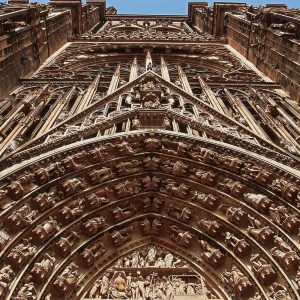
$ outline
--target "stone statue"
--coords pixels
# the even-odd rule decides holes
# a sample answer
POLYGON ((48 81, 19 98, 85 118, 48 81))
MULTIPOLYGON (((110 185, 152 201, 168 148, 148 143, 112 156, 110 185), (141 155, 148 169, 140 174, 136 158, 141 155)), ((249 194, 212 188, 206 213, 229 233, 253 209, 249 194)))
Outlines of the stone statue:
POLYGON ((114 246, 117 247, 122 245, 127 242, 127 241, 131 239, 130 234, 133 230, 133 226, 129 226, 129 227, 122 229, 118 231, 115 231, 111 234, 110 235, 114 246))
POLYGON ((68 237, 62 237, 53 245, 53 249, 57 256, 58 255, 60 257, 65 257, 70 254, 71 251, 75 245, 79 242, 80 238, 79 234, 77 232, 73 231, 72 231, 66 236, 68 237))
POLYGON ((247 256, 250 255, 251 251, 251 245, 244 240, 245 239, 240 239, 238 238, 233 234, 229 232, 225 232, 225 244, 231 248, 233 249, 233 251, 237 256, 242 257, 242 258, 247 256))
POLYGON ((218 183, 218 188, 222 191, 231 195, 235 197, 240 197, 244 194, 245 190, 245 185, 238 181, 233 181, 233 180, 229 178, 225 178, 223 181, 218 183))
POLYGON ((32 279, 34 283, 41 284, 45 282, 50 276, 54 269, 55 265, 55 261, 56 261, 55 257, 48 255, 50 254, 45 254, 41 262, 37 263, 35 263, 31 271, 31 273, 32 279))
POLYGON ((185 231, 181 229, 175 225, 172 225, 170 228, 171 233, 170 235, 171 239, 175 241, 177 244, 177 245, 185 247, 189 247, 193 244, 195 236, 188 231, 185 231))
POLYGON ((198 201, 206 208, 213 211, 217 209, 219 206, 220 202, 220 198, 211 194, 205 194, 195 191, 193 198, 193 200, 198 201))
POLYGON ((101 230, 106 226, 106 221, 104 217, 95 217, 83 223, 82 226, 83 233, 87 236, 92 236, 99 232, 101 230))
POLYGON ((201 255, 204 260, 215 268, 218 268, 222 267, 225 263, 226 259, 226 257, 220 250, 216 248, 211 246, 207 241, 203 240, 199 240, 199 245, 201 250, 203 251, 201 255))
POLYGON ((257 210, 263 213, 267 213, 272 203, 272 201, 266 196, 261 194, 248 193, 244 194, 244 201, 252 206, 257 210))
POLYGON ((88 182, 92 185, 96 185, 103 182, 111 179, 115 177, 114 173, 112 172, 111 168, 103 167, 101 169, 97 170, 93 170, 87 173, 86 177, 88 182))
POLYGON ((180 221, 185 223, 189 223, 192 216, 192 211, 188 208, 187 207, 181 208, 174 205, 174 203, 171 203, 167 210, 169 216, 173 217, 180 221))

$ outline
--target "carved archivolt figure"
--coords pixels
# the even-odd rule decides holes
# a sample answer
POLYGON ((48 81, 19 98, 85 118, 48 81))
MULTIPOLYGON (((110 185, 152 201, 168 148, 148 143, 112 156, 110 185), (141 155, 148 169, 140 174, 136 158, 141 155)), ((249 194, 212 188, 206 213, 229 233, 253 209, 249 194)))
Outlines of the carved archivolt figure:
POLYGON ((175 225, 173 225, 170 227, 171 233, 170 237, 179 245, 181 246, 188 247, 193 243, 194 239, 194 235, 189 232, 190 231, 185 231, 181 229, 175 225))
POLYGON ((29 282, 31 283, 25 283, 21 288, 18 293, 16 297, 14 297, 14 300, 33 300, 37 299, 37 291, 35 287, 33 282, 29 282))
POLYGON ((12 281, 15 275, 15 273, 12 269, 10 265, 6 265, 8 266, 4 266, 0 271, 0 297, 1 297, 5 296, 8 289, 9 285, 12 281))
POLYGON ((31 272, 32 278, 35 283, 40 284, 45 282, 49 277, 54 269, 55 265, 55 261, 56 261, 55 257, 51 256, 48 254, 46 254, 40 263, 35 263, 33 268, 31 272))
POLYGON ((246 202, 252 206, 256 209, 263 213, 267 213, 269 209, 272 204, 272 201, 266 196, 261 194, 247 193, 245 195, 244 193, 244 198, 245 202, 246 202))
POLYGON ((238 268, 237 266, 233 265, 232 264, 231 270, 227 271, 226 269, 222 274, 222 276, 224 283, 229 284, 234 291, 240 296, 245 297, 253 295, 254 291, 252 283, 249 280, 238 268))
POLYGON ((231 248, 233 249, 234 253, 240 257, 245 257, 251 254, 251 245, 244 240, 245 239, 240 239, 238 238, 233 234, 229 232, 225 232, 225 244, 231 248))
POLYGON ((218 249, 214 247, 213 247, 207 242, 203 240, 200 240, 199 243, 200 248, 203 252, 202 255, 203 259, 215 268, 219 268, 223 266, 224 265, 226 260, 226 256, 218 249))
POLYGON ((130 226, 129 227, 122 229, 118 231, 114 231, 110 236, 115 247, 120 246, 127 242, 127 241, 131 239, 130 233, 132 233, 134 227, 130 226))
POLYGON ((87 221, 82 224, 82 228, 85 235, 90 236, 94 235, 102 229, 103 229, 106 224, 105 218, 103 217, 96 217, 87 221))

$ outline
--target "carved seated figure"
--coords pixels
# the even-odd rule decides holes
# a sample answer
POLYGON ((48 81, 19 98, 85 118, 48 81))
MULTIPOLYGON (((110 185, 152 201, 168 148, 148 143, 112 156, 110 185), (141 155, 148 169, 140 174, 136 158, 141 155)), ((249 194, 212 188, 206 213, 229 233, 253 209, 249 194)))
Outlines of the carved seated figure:
POLYGON ((277 279, 278 275, 277 273, 271 264, 266 261, 265 259, 261 258, 259 254, 253 254, 250 259, 251 263, 251 268, 253 272, 258 279, 261 283, 267 286, 270 285, 277 279))
POLYGON ((279 263, 285 270, 292 272, 297 270, 300 264, 300 259, 296 252, 292 250, 292 249, 281 237, 277 236, 276 236, 274 240, 276 246, 270 250, 272 255, 279 263))
POLYGON ((270 289, 270 293, 268 293, 268 298, 271 300, 275 300, 279 299, 280 300, 282 299, 287 300, 291 300, 293 299, 290 295, 286 287, 275 282, 271 287, 270 289))
POLYGON ((249 204, 255 208, 257 210, 263 213, 267 213, 272 203, 272 201, 266 196, 261 194, 247 193, 245 195, 244 193, 244 198, 245 202, 249 204))
POLYGON ((136 179, 132 180, 127 180, 116 185, 115 187, 117 195, 120 198, 131 196, 140 192, 141 188, 140 187, 140 182, 136 179))
POLYGON ((114 178, 114 175, 111 169, 112 168, 103 167, 102 168, 98 170, 94 170, 87 173, 87 181, 92 185, 96 185, 103 182, 108 180, 114 178))
POLYGON ((92 266, 97 258, 102 256, 106 251, 102 242, 98 242, 94 244, 94 245, 87 248, 83 251, 77 256, 77 261, 79 265, 86 268, 92 266))
POLYGON ((65 225, 71 222, 82 215, 84 211, 83 206, 79 205, 74 207, 71 206, 73 205, 68 205, 70 206, 65 206, 59 211, 58 216, 58 221, 63 224, 65 225))
POLYGON ((99 231, 105 227, 106 223, 106 221, 104 217, 95 217, 83 223, 82 226, 83 233, 87 236, 92 236, 99 232, 99 231))
POLYGON ((197 222, 198 225, 204 232, 213 237, 218 238, 222 235, 223 227, 218 221, 213 221, 205 218, 197 222))
POLYGON ((181 229, 175 225, 172 225, 170 228, 171 232, 170 236, 172 240, 176 242, 177 245, 185 247, 189 247, 193 244, 195 236, 188 231, 185 231, 181 229))
POLYGON ((12 267, 15 271, 19 271, 29 260, 36 252, 36 247, 31 245, 26 240, 25 243, 21 243, 14 247, 7 256, 5 260, 8 264, 12 266, 12 267))
POLYGON ((171 179, 166 179, 164 183, 164 187, 162 189, 161 187, 161 192, 174 196, 181 198, 185 198, 187 195, 190 189, 191 188, 183 183, 178 184, 178 183, 171 179))
POLYGON ((225 270, 222 274, 222 278, 225 284, 227 284, 241 297, 250 297, 254 292, 253 286, 252 284, 246 276, 239 270, 237 266, 233 265, 230 271, 225 270))
POLYGON ((233 181, 233 180, 229 178, 225 178, 223 182, 219 182, 218 184, 218 188, 222 191, 235 197, 241 197, 244 193, 245 189, 245 185, 238 181, 233 181))
POLYGON ((105 145, 101 146, 90 151, 89 154, 92 160, 93 161, 98 162, 105 161, 111 158, 112 156, 112 154, 116 146, 110 143, 106 143, 105 145))
POLYGON ((169 216, 173 217, 180 221, 185 223, 189 223, 190 220, 192 215, 192 211, 189 208, 185 207, 184 208, 176 207, 172 202, 168 209, 168 212, 169 216))
POLYGON ((157 157, 146 157, 143 161, 145 170, 151 171, 155 171, 159 169, 161 161, 161 159, 157 157))
POLYGON ((117 170, 120 175, 126 175, 136 173, 140 171, 141 169, 141 162, 137 160, 131 160, 133 161, 126 162, 122 162, 117 165, 116 166, 117 170))
POLYGON ((85 197, 85 205, 86 205, 88 209, 93 209, 101 207, 101 206, 106 204, 110 202, 110 201, 106 196, 98 195, 94 193, 91 193, 85 197))
POLYGON ((66 237, 62 237, 53 245, 53 249, 56 254, 61 257, 66 257, 71 251, 74 246, 79 242, 80 238, 79 234, 77 232, 73 231, 66 237))
POLYGON ((85 186, 79 179, 75 178, 70 178, 72 179, 68 179, 61 184, 60 190, 63 192, 64 196, 68 196, 72 195, 81 190, 85 188, 85 186))
POLYGON ((56 201, 56 198, 55 198, 53 193, 42 193, 32 199, 31 204, 33 209, 35 209, 41 212, 42 212, 48 209, 54 205, 56 201))
POLYGON ((75 287, 76 282, 78 278, 78 267, 75 263, 71 263, 62 273, 61 275, 57 277, 52 286, 52 291, 55 296, 65 298, 68 293, 75 287))
POLYGON ((226 256, 218 249, 213 247, 207 242, 203 240, 200 240, 199 242, 200 248, 203 252, 201 255, 205 261, 211 265, 215 268, 219 268, 223 266, 224 265, 226 260, 226 256))
POLYGON ((52 219, 43 223, 43 225, 37 225, 32 231, 32 238, 35 244, 39 245, 46 241, 46 240, 50 238, 50 236, 54 234, 59 230, 59 226, 58 226, 56 221, 52 219))
POLYGON ((193 200, 199 201, 204 207, 212 211, 216 210, 219 206, 220 202, 220 198, 217 197, 212 194, 206 194, 200 193, 196 191, 193 197, 193 200))
POLYGON ((299 196, 300 189, 295 185, 285 180, 281 179, 275 179, 272 183, 271 187, 273 191, 274 191, 280 194, 282 198, 288 201, 294 203, 297 198, 298 194, 299 196))
POLYGON ((2 300, 5 296, 9 286, 13 279, 15 275, 15 273, 12 269, 10 265, 9 265, 2 267, 2 269, 0 271, 0 297, 2 300))
POLYGON ((189 152, 190 146, 182 142, 173 141, 168 139, 163 139, 162 142, 162 152, 172 155, 185 157, 188 152, 189 152))
MULTIPOLYGON (((120 154, 126 156, 131 155, 135 153, 136 153, 136 151, 128 142, 124 141, 117 144, 117 147, 120 154)), ((133 146, 138 146, 137 143, 134 143, 133 146)))
POLYGON ((243 161, 236 157, 227 156, 223 156, 219 161, 219 165, 224 167, 226 169, 232 172, 239 174, 244 163, 243 162, 243 161))
POLYGON ((247 215, 247 214, 242 208, 238 207, 231 206, 225 205, 221 205, 219 208, 226 216, 228 220, 234 224, 242 226, 245 226, 250 223, 249 222, 247 215))
POLYGON ((31 274, 33 282, 40 284, 44 283, 50 276, 54 269, 55 265, 55 257, 51 256, 48 254, 46 254, 40 263, 35 263, 32 270, 31 269, 31 274))
POLYGON ((269 246, 273 244, 274 240, 275 233, 271 230, 269 226, 264 226, 264 224, 260 221, 249 215, 248 214, 248 218, 251 224, 252 225, 248 227, 246 231, 258 241, 264 245, 269 246))
POLYGON ((33 282, 29 282, 31 283, 25 283, 18 292, 16 297, 13 298, 13 300, 33 300, 37 299, 37 291, 35 287, 33 282))
POLYGON ((148 151, 153 152, 158 151, 161 147, 161 141, 159 139, 153 138, 148 138, 144 140, 145 148, 148 151))
POLYGON ((70 172, 78 170, 82 168, 84 166, 81 164, 79 164, 74 160, 79 159, 83 159, 83 154, 79 153, 79 154, 72 156, 67 157, 66 159, 62 160, 62 162, 64 166, 68 173, 69 172, 70 172))
POLYGON ((190 151, 188 153, 190 157, 201 162, 207 163, 208 164, 217 163, 218 161, 218 154, 215 152, 209 149, 196 146, 190 151))
POLYGON ((176 161, 176 162, 169 160, 165 160, 167 161, 164 161, 161 167, 162 171, 166 173, 173 174, 174 176, 178 176, 183 177, 187 175, 188 170, 188 166, 182 162, 180 161, 176 161))
POLYGON ((199 179, 200 183, 206 185, 210 186, 214 186, 216 183, 218 179, 218 175, 214 172, 213 171, 209 171, 197 170, 195 174, 199 179))
POLYGON ((146 235, 151 234, 155 235, 159 235, 161 230, 162 223, 160 220, 156 219, 155 219, 151 222, 152 221, 148 219, 144 219, 144 220, 140 222, 140 226, 142 233, 142 234, 146 235))
POLYGON ((13 200, 17 200, 23 197, 25 193, 25 190, 22 185, 20 181, 19 180, 15 180, 15 181, 8 185, 7 188, 7 195, 13 200))
POLYGON ((244 172, 243 176, 250 180, 254 181, 263 186, 267 186, 272 180, 274 175, 273 173, 266 170, 261 167, 255 165, 247 164, 245 168, 244 167, 244 172))
POLYGON ((122 229, 121 230, 112 232, 112 234, 110 234, 112 241, 114 246, 117 247, 122 245, 131 239, 130 233, 134 232, 133 231, 133 226, 129 226, 129 227, 122 229))
POLYGON ((36 215, 36 211, 32 210, 28 204, 26 204, 22 206, 22 207, 15 211, 4 220, 4 224, 9 230, 9 231, 14 233, 18 231, 24 227, 32 222, 36 215))
POLYGON ((34 174, 36 182, 40 185, 46 184, 47 183, 51 180, 56 178, 64 174, 65 172, 65 170, 61 163, 62 162, 56 162, 51 164, 46 167, 42 167, 35 172, 34 174))
POLYGON ((147 197, 141 200, 143 210, 147 212, 160 212, 162 208, 164 205, 164 200, 160 199, 161 198, 155 197, 154 199, 147 197))
POLYGON ((122 208, 118 206, 114 208, 111 210, 113 215, 116 222, 119 222, 132 217, 136 212, 136 207, 135 209, 134 205, 130 204, 128 207, 122 208))
POLYGON ((230 232, 226 232, 225 235, 225 244, 231 248, 233 249, 233 251, 237 256, 242 257, 242 258, 247 256, 250 255, 251 251, 251 245, 244 240, 245 239, 240 239, 235 236, 231 233, 230 232))
POLYGON ((272 204, 269 209, 270 215, 273 220, 285 230, 289 233, 293 234, 297 234, 299 230, 300 226, 300 221, 298 217, 294 214, 291 213, 286 207, 282 206, 277 206, 276 208, 275 204, 272 204))

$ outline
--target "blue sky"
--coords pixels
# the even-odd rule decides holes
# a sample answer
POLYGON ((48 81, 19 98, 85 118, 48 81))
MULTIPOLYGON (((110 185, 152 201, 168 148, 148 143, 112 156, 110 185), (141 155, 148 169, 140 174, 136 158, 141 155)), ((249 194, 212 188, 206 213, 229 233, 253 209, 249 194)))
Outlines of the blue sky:
MULTIPOLYGON (((119 14, 170 14, 182 15, 187 14, 187 3, 194 1, 182 0, 107 0, 107 6, 113 6, 117 8, 119 14)), ((300 0, 285 0, 287 1, 277 0, 262 1, 260 0, 251 0, 247 1, 235 1, 238 2, 245 2, 249 4, 258 5, 262 5, 268 3, 283 3, 287 4, 290 8, 300 8, 300 0)), ((223 0, 219 2, 235 2, 233 1, 229 1, 223 0)), ((210 5, 214 1, 208 1, 210 5)))

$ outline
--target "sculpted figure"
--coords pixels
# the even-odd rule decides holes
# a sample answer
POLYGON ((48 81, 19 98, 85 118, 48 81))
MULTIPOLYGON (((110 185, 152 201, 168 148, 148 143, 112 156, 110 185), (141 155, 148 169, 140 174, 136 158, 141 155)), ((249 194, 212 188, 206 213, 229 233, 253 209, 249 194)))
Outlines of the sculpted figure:
POLYGON ((166 139, 163 139, 162 142, 162 152, 166 153, 167 154, 178 156, 183 156, 184 158, 187 154, 190 148, 191 147, 182 142, 179 142, 166 139))
POLYGON ((126 175, 136 173, 140 171, 142 163, 140 161, 136 160, 133 160, 129 162, 122 162, 117 165, 116 166, 117 170, 120 175, 126 175))
POLYGON ((15 181, 11 183, 11 184, 7 186, 7 195, 13 200, 17 200, 23 197, 25 193, 25 189, 23 187, 20 181, 21 180, 15 180, 15 181))
MULTIPOLYGON (((117 147, 118 149, 120 154, 126 156, 131 155, 135 153, 136 153, 136 151, 128 142, 124 141, 122 142, 118 144, 117 143, 117 147)), ((134 143, 133 146, 138 146, 137 143, 134 143)))
POLYGON ((160 199, 161 198, 156 197, 153 199, 148 197, 141 199, 143 210, 149 212, 160 212, 164 204, 164 200, 160 199))
POLYGON ((56 254, 61 257, 64 257, 68 255, 71 251, 74 246, 79 242, 80 238, 80 237, 77 232, 73 231, 71 231, 71 233, 66 237, 62 237, 53 245, 53 249, 56 254))
POLYGON ((57 296, 63 297, 65 298, 68 293, 73 289, 78 278, 78 267, 76 264, 72 263, 61 273, 61 275, 57 277, 53 284, 52 288, 53 294, 57 296))
POLYGON ((114 151, 116 146, 115 145, 110 143, 106 143, 105 145, 101 146, 90 151, 89 154, 92 160, 92 161, 97 162, 107 161, 108 160, 114 156, 112 155, 114 151))
POLYGON ((29 260, 36 252, 36 247, 28 243, 28 241, 24 240, 24 243, 21 243, 14 247, 6 257, 6 261, 9 265, 13 266, 12 267, 15 271, 19 271, 29 260))
POLYGON ((194 237, 196 237, 188 231, 185 231, 181 229, 175 225, 172 225, 170 228, 171 232, 170 236, 172 240, 174 240, 177 244, 177 245, 185 247, 190 247, 194 241, 194 237))
POLYGON ((251 251, 251 245, 244 240, 245 239, 240 239, 235 236, 231 233, 229 232, 225 232, 225 244, 231 248, 233 249, 233 251, 237 256, 242 257, 242 258, 247 256, 250 255, 251 251))
POLYGON ((200 248, 203 252, 201 255, 205 261, 211 265, 215 268, 219 268, 223 266, 225 262, 226 258, 226 256, 218 249, 213 247, 207 242, 203 240, 199 240, 199 244, 200 248))
POLYGON ((292 272, 297 270, 300 264, 300 259, 296 252, 292 250, 292 249, 287 243, 283 241, 283 239, 278 236, 276 236, 274 240, 276 246, 270 250, 272 255, 279 263, 285 270, 292 272))
MULTIPOLYGON (((85 204, 88 209, 93 209, 101 207, 101 206, 106 204, 110 202, 110 200, 106 197, 108 196, 103 196, 98 194, 92 193, 85 197, 85 204)), ((106 194, 109 194, 108 190, 106 194)))
POLYGON ((267 196, 260 194, 246 193, 245 195, 244 193, 244 198, 245 202, 246 202, 252 206, 257 210, 263 213, 267 213, 272 203, 272 202, 267 196))
POLYGON ((231 270, 225 270, 222 274, 222 278, 224 283, 229 285, 240 297, 250 297, 254 292, 253 286, 252 284, 246 276, 239 270, 237 266, 233 265, 232 264, 231 270))
POLYGON ((150 171, 154 171, 158 170, 160 165, 161 159, 157 157, 147 157, 143 160, 144 166, 145 169, 150 171))
POLYGON ((195 176, 196 175, 199 179, 200 183, 205 184, 203 185, 213 186, 215 185, 218 179, 218 175, 215 172, 211 171, 196 170, 195 176))
POLYGON ((97 258, 102 256, 106 251, 102 242, 96 242, 95 244, 87 248, 83 251, 77 256, 77 260, 79 265, 86 268, 92 266, 97 258))
POLYGON ((35 263, 33 268, 31 272, 32 279, 35 283, 40 284, 44 283, 49 277, 54 269, 55 265, 55 257, 48 255, 50 254, 45 254, 45 255, 41 262, 37 263, 35 263))
POLYGON ((241 197, 244 193, 245 189, 245 185, 238 181, 233 181, 233 180, 229 178, 225 178, 223 181, 218 183, 218 188, 222 191, 235 197, 241 197))
POLYGON ((72 207, 72 204, 68 206, 65 206, 60 210, 58 214, 58 218, 59 222, 66 225, 82 215, 84 211, 83 206, 79 205, 74 207, 72 207))
POLYGON ((82 161, 83 157, 84 159, 84 155, 83 153, 79 153, 79 154, 67 157, 66 159, 62 160, 62 162, 64 166, 68 173, 69 172, 70 172, 78 170, 82 168, 84 166, 81 164, 77 164, 75 160, 77 159, 82 161))
POLYGON ((185 223, 189 223, 190 220, 192 215, 192 211, 188 208, 186 207, 182 208, 175 206, 172 202, 168 209, 168 214, 172 217, 176 218, 176 219, 185 223))
POLYGON ((157 190, 161 181, 161 179, 155 176, 152 177, 148 176, 142 179, 144 185, 144 189, 147 191, 150 191, 157 190))
POLYGON ((161 229, 162 223, 160 220, 156 219, 155 219, 151 222, 152 221, 148 219, 144 219, 144 220, 140 222, 140 226, 141 230, 144 235, 152 234, 155 235, 159 235, 161 229))
POLYGON ((29 282, 31 283, 25 283, 18 292, 16 297, 14 297, 14 300, 33 300, 37 299, 37 290, 36 290, 33 282, 29 282))
POLYGON ((181 198, 185 198, 187 195, 189 191, 190 187, 186 185, 183 183, 177 184, 174 180, 170 179, 166 179, 164 182, 164 187, 161 188, 161 192, 168 194, 181 198))
POLYGON ((152 152, 157 151, 161 148, 161 141, 159 139, 153 138, 149 138, 144 140, 145 145, 145 149, 148 151, 152 152))
POLYGON ((62 183, 60 188, 58 189, 65 195, 63 196, 68 196, 72 195, 81 190, 85 188, 85 185, 79 179, 75 178, 70 178, 72 179, 68 179, 62 183))
POLYGON ((279 194, 284 199, 290 202, 295 202, 296 199, 299 194, 300 190, 297 186, 285 180, 281 179, 276 179, 272 181, 271 189, 279 194))
POLYGON ((267 186, 272 180, 274 175, 273 173, 266 170, 261 167, 255 165, 247 164, 244 169, 244 173, 243 176, 250 180, 254 181, 264 186, 267 186))
POLYGON ((122 229, 118 231, 115 231, 110 235, 114 246, 117 247, 122 245, 127 242, 127 241, 131 239, 130 234, 133 230, 133 226, 129 226, 129 227, 122 229))
POLYGON ((223 229, 223 226, 217 221, 213 221, 205 218, 197 222, 198 226, 206 233, 216 238, 220 237, 222 233, 223 229))
POLYGON ((272 284, 277 278, 278 275, 271 264, 270 264, 258 254, 252 254, 250 259, 251 263, 251 267, 255 275, 261 283, 267 286, 272 284))
POLYGON ((131 217, 136 213, 136 209, 133 204, 130 204, 130 205, 124 208, 122 208, 118 206, 116 207, 111 210, 113 215, 116 222, 118 222, 122 221, 131 217))
POLYGON ((264 245, 272 245, 274 240, 274 233, 270 228, 269 226, 264 226, 264 224, 260 221, 249 215, 248 214, 248 218, 251 224, 246 230, 249 234, 255 238, 256 240, 264 245))
POLYGON ((289 293, 286 287, 275 282, 271 287, 270 292, 268 295, 270 300, 292 300, 292 298, 289 293))
POLYGON ((0 271, 0 296, 1 298, 5 296, 9 286, 13 279, 15 275, 15 273, 12 269, 10 265, 9 265, 2 267, 0 271))
POLYGON ((64 174, 65 172, 65 168, 63 167, 61 162, 54 162, 56 163, 52 163, 46 167, 42 167, 37 170, 34 174, 36 182, 40 185, 48 183, 49 181, 58 177, 64 174))
POLYGON ((164 161, 162 166, 161 167, 162 171, 166 173, 173 174, 173 175, 182 177, 187 175, 188 167, 187 165, 179 161, 174 162, 169 160, 165 160, 167 161, 164 161))
POLYGON ((103 229, 106 224, 105 219, 104 217, 96 217, 87 221, 82 224, 82 229, 85 235, 88 236, 92 236, 96 234, 98 232, 103 229))
POLYGON ((242 208, 238 207, 231 206, 225 205, 221 205, 219 208, 226 216, 228 220, 234 224, 242 226, 246 226, 249 223, 247 214, 242 208))
POLYGON ((58 199, 54 195, 54 193, 42 193, 37 196, 33 198, 31 202, 32 208, 42 212, 48 209, 54 205, 58 199))
POLYGON ((59 227, 54 219, 51 219, 43 223, 43 225, 37 225, 32 231, 32 238, 35 244, 39 245, 46 241, 52 235, 56 233, 59 229, 59 227))
POLYGON ((237 174, 239 174, 244 163, 243 162, 243 161, 236 157, 228 156, 224 156, 220 159, 219 160, 219 165, 228 170, 237 174))
POLYGON ((27 225, 31 223, 36 216, 36 211, 32 210, 28 204, 26 204, 22 206, 22 207, 15 211, 4 220, 4 225, 8 228, 10 232, 14 232, 13 233, 18 231, 27 225))
POLYGON ((217 163, 218 161, 218 154, 215 152, 209 149, 196 146, 190 151, 188 153, 190 157, 196 160, 209 164, 217 163))
POLYGON ((114 173, 112 172, 111 168, 104 167, 98 170, 94 170, 87 173, 87 181, 92 185, 96 185, 103 182, 111 179, 115 177, 114 173))
POLYGON ((204 207, 208 209, 213 211, 217 209, 219 206, 220 202, 220 198, 217 197, 212 194, 206 194, 200 193, 196 191, 193 197, 193 200, 199 201, 204 207))
POLYGON ((300 226, 300 221, 298 217, 294 214, 290 213, 288 209, 286 207, 282 206, 277 206, 276 208, 275 204, 272 204, 269 208, 269 212, 272 219, 285 230, 289 233, 294 234, 298 233, 300 226))
POLYGON ((134 195, 134 194, 138 194, 140 191, 140 182, 136 179, 130 181, 128 180, 124 181, 120 183, 115 186, 116 192, 118 197, 121 198, 134 195))

